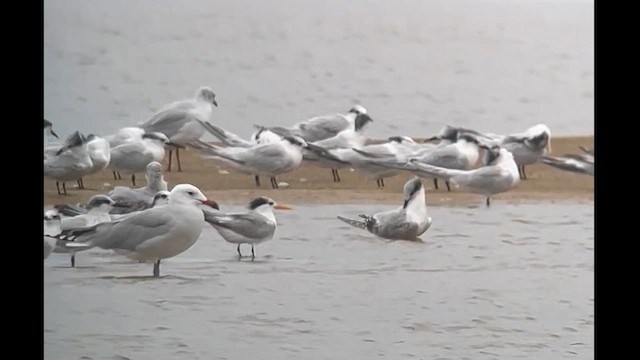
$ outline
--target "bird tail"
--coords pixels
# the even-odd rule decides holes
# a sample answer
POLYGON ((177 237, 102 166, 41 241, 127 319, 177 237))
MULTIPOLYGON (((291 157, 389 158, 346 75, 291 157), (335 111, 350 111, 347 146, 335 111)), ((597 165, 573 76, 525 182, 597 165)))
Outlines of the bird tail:
POLYGON ((214 125, 207 121, 203 121, 198 119, 199 123, 209 132, 216 137, 226 145, 228 146, 247 147, 251 146, 250 142, 243 139, 239 136, 233 133, 226 131, 218 126, 214 125))
MULTIPOLYGON (((348 224, 361 229, 367 229, 367 222, 365 221, 361 221, 349 219, 341 216, 337 216, 337 218, 348 224)), ((359 216, 366 219, 370 218, 364 215, 359 216)))
POLYGON ((416 159, 410 159, 409 162, 414 165, 413 173, 420 176, 426 177, 430 177, 442 179, 448 181, 455 175, 464 173, 463 171, 435 166, 424 163, 416 159))
POLYGON ((221 159, 237 164, 244 165, 244 161, 238 160, 231 157, 221 152, 223 148, 198 140, 191 146, 197 149, 203 154, 207 157, 212 157, 221 159))

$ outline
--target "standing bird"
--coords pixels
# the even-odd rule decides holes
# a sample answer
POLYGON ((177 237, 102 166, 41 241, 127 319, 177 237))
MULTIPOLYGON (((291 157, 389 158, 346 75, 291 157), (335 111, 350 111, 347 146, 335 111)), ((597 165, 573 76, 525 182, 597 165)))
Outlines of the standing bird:
MULTIPOLYGON (((282 137, 264 128, 262 128, 251 136, 250 140, 246 140, 231 132, 225 130, 208 122, 199 121, 203 127, 222 142, 226 146, 240 148, 249 148, 258 145, 282 141, 282 137)), ((254 175, 257 188, 261 186, 259 175, 254 175)))
MULTIPOLYGON (((92 169, 85 175, 89 175, 97 173, 105 169, 109 165, 111 156, 109 143, 106 139, 93 134, 87 135, 87 143, 89 155, 92 161, 92 169)), ((78 185, 79 189, 85 189, 82 177, 78 179, 78 185)))
POLYGON ((429 215, 427 209, 424 188, 420 179, 416 177, 406 182, 403 188, 404 196, 404 201, 401 207, 391 210, 377 213, 371 216, 363 215, 359 215, 364 221, 353 220, 340 216, 337 218, 348 224, 358 228, 363 229, 382 238, 394 240, 416 240, 429 229, 432 223, 432 219, 429 215))
POLYGON ((519 175, 521 180, 526 180, 527 176, 525 170, 525 166, 536 163, 541 158, 551 153, 551 135, 550 130, 545 124, 539 124, 527 129, 523 134, 514 134, 507 136, 500 142, 500 146, 506 149, 513 154, 514 160, 518 166, 519 175))
POLYGON ((92 169, 93 165, 92 161, 89 155, 87 140, 83 135, 76 131, 67 138, 62 147, 53 151, 49 154, 45 153, 43 168, 44 176, 56 180, 57 191, 59 195, 67 195, 66 186, 67 181, 77 180, 84 176, 92 169), (63 193, 60 192, 59 182, 62 182, 63 193))
POLYGON ((207 205, 219 209, 215 202, 207 199, 198 188, 190 184, 178 184, 171 190, 168 204, 154 207, 114 221, 102 223, 94 226, 64 231, 57 238, 69 240, 108 250, 112 250, 133 260, 154 262, 153 277, 160 277, 160 260, 173 257, 191 248, 199 238, 204 225, 204 215, 201 205, 207 205))
POLYGON ((490 207, 490 198, 492 195, 508 191, 512 189, 518 184, 520 180, 518 172, 518 167, 514 160, 513 155, 507 150, 495 145, 488 150, 487 165, 473 170, 460 170, 443 168, 423 163, 416 159, 412 159, 408 162, 414 166, 412 172, 424 176, 443 178, 457 186, 464 188, 470 192, 480 194, 486 196, 486 206, 490 207))
POLYGON ((44 121, 44 131, 45 139, 48 139, 49 136, 54 136, 54 137, 59 139, 59 137, 54 131, 52 127, 52 123, 49 121, 45 119, 43 119, 44 121))
POLYGON ((249 205, 249 211, 240 213, 225 213, 204 209, 205 221, 214 227, 223 238, 229 243, 238 244, 237 249, 240 260, 242 257, 240 246, 242 244, 251 244, 251 248, 252 260, 255 259, 254 245, 273 239, 277 224, 273 209, 286 210, 293 210, 291 206, 283 204, 278 204, 272 199, 265 197, 259 197, 252 200, 249 205))
MULTIPOLYGON (((273 127, 264 127, 282 136, 299 136, 309 143, 327 139, 335 136, 343 130, 353 127, 355 120, 358 115, 367 113, 366 109, 359 105, 355 105, 349 110, 347 114, 340 114, 340 113, 328 115, 317 116, 304 121, 299 122, 290 127, 283 127, 279 126, 273 127)), ((258 128, 263 128, 263 126, 258 126, 258 128)))
MULTIPOLYGON (((91 226, 104 222, 108 222, 112 220, 109 213, 114 206, 119 206, 114 200, 104 195, 94 195, 87 203, 84 207, 86 213, 71 217, 65 217, 61 219, 60 230, 62 231, 91 226)), ((71 253, 71 267, 75 267, 75 253, 79 251, 86 250, 90 247, 73 248, 63 247, 56 247, 53 252, 58 253, 71 253)), ((62 212, 65 205, 57 205, 53 207, 62 212)))
POLYGON ((156 132, 152 133, 146 133, 142 135, 140 139, 133 139, 111 149, 111 159, 109 167, 116 171, 131 174, 132 185, 136 187, 135 178, 135 173, 145 171, 147 166, 151 162, 161 162, 165 154, 165 145, 180 147, 183 145, 171 143, 168 138, 163 133, 156 132))
POLYGON ((134 211, 145 209, 149 207, 154 197, 158 192, 167 190, 168 186, 164 178, 162 171, 162 166, 159 162, 153 161, 146 165, 146 172, 145 177, 147 182, 144 187, 136 188, 131 188, 123 186, 117 186, 107 194, 109 196, 117 202, 123 205, 113 209, 111 213, 124 214, 134 211))
MULTIPOLYGON (((171 143, 182 145, 182 148, 200 139, 204 135, 205 130, 197 120, 205 121, 209 121, 212 115, 213 110, 213 106, 218 106, 215 93, 208 87, 202 87, 197 90, 194 98, 170 103, 161 109, 147 121, 138 126, 148 132, 159 132, 164 134, 170 139, 171 143)), ((176 157, 178 165, 178 172, 182 171, 179 154, 179 147, 176 147, 176 157)), ((172 157, 173 148, 169 148, 169 162, 167 171, 171 171, 172 157)))
POLYGON ((196 145, 192 145, 200 150, 204 155, 204 157, 220 159, 242 173, 260 176, 267 176, 271 178, 271 184, 274 189, 278 188, 278 183, 275 177, 281 174, 289 172, 300 166, 303 156, 303 149, 316 149, 311 145, 307 144, 304 140, 298 137, 285 137, 277 142, 262 144, 247 148, 228 147, 222 148, 211 145, 201 141, 196 145))

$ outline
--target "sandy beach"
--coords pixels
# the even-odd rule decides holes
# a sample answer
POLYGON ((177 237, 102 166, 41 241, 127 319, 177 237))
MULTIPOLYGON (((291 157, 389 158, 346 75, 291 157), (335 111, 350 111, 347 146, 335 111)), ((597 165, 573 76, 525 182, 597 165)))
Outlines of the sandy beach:
MULTIPOLYGON (((330 170, 303 164, 300 168, 278 177, 278 181, 289 183, 288 187, 274 190, 270 188, 268 179, 262 179, 262 188, 256 188, 253 177, 238 173, 222 162, 202 158, 196 150, 190 149, 181 153, 183 172, 165 172, 165 178, 170 188, 179 183, 190 183, 202 189, 207 196, 221 204, 242 204, 254 197, 262 195, 271 197, 279 201, 293 204, 300 203, 317 203, 328 204, 351 203, 395 203, 401 200, 401 190, 404 183, 411 175, 403 174, 385 179, 385 188, 378 189, 375 182, 366 179, 358 171, 341 170, 342 183, 333 183, 330 170)), ((594 198, 594 178, 582 175, 561 171, 542 164, 535 164, 526 168, 528 179, 522 182, 513 190, 507 193, 499 194, 492 198, 493 203, 506 201, 515 202, 550 201, 592 202, 594 198)), ((93 195, 106 193, 115 186, 132 186, 129 177, 114 182, 112 171, 107 170, 84 179, 86 190, 79 190, 74 182, 67 183, 68 196, 58 195, 54 180, 44 179, 44 206, 62 203, 81 203, 87 201, 93 195)), ((425 181, 428 204, 459 206, 471 206, 485 204, 482 196, 452 188, 452 192, 447 192, 444 184, 436 191, 431 181, 425 181)), ((552 137, 552 155, 561 155, 580 152, 577 146, 594 147, 594 136, 584 137, 552 137)), ((137 174, 137 187, 145 185, 144 174, 137 174)), ((165 157, 164 163, 165 169, 169 159, 165 157)))

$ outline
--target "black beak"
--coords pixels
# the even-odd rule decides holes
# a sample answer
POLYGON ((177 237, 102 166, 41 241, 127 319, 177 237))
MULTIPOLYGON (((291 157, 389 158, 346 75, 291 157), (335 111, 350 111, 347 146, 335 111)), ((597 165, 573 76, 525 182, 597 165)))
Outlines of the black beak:
POLYGON ((128 207, 128 204, 123 202, 115 202, 115 203, 111 205, 114 207, 128 207))
POLYGON ((168 142, 164 144, 167 144, 165 145, 172 146, 178 148, 180 148, 185 149, 186 147, 182 145, 171 142, 168 142))
POLYGON ((403 210, 404 208, 405 210, 409 202, 409 199, 405 199, 403 206, 403 210))
POLYGON ((53 130, 52 128, 51 130, 51 134, 57 138, 59 139, 59 137, 53 130))
POLYGON ((218 107, 218 105, 215 99, 211 101, 213 102, 212 103, 217 107, 218 107))

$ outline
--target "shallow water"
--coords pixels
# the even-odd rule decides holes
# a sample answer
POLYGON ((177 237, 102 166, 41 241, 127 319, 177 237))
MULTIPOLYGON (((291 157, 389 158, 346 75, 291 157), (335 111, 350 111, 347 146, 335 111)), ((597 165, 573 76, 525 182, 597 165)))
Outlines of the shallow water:
POLYGON ((305 1, 289 0, 177 1, 157 0, 123 1, 46 0, 44 6, 44 114, 62 137, 76 130, 105 135, 148 119, 162 105, 192 96, 201 84, 213 87, 220 107, 214 110, 214 123, 247 138, 253 131, 253 124, 286 125, 317 115, 347 111, 355 102, 364 105, 374 119, 367 134, 378 138, 393 135, 430 136, 449 123, 497 133, 520 132, 537 123, 548 123, 553 135, 593 135, 594 129, 594 1, 480 0, 395 0, 305 1))
MULTIPOLYGON (((44 350, 46 359, 252 359, 479 359, 529 359, 594 358, 594 206, 563 203, 522 204, 514 205, 495 202, 491 208, 430 207, 433 224, 421 242, 383 241, 337 220, 334 215, 350 216, 388 209, 389 205, 297 205, 295 211, 276 213, 280 224, 275 239, 256 247, 256 261, 238 260, 234 245, 226 243, 208 225, 200 240, 189 251, 161 263, 161 279, 151 279, 152 265, 135 263, 109 252, 94 250, 76 255, 76 269, 70 269, 68 255, 52 254, 44 263, 44 350)), ((224 206, 227 211, 240 208, 224 206)), ((242 250, 250 255, 250 246, 242 250)))

